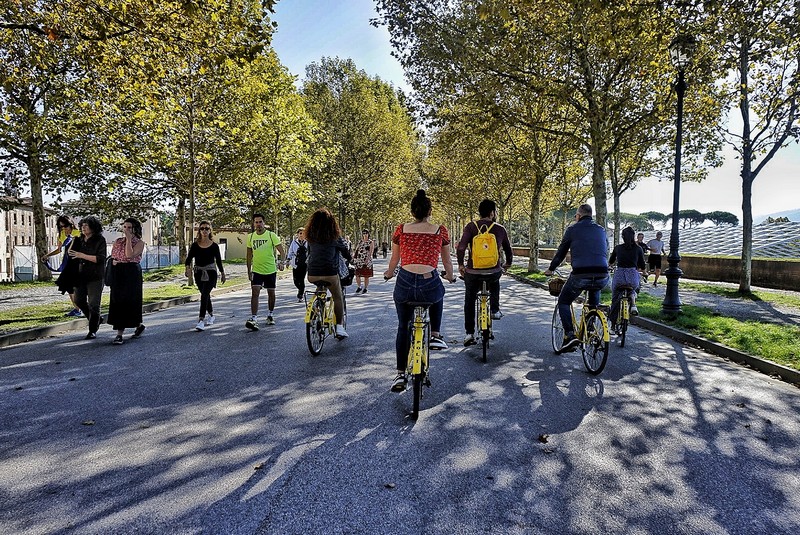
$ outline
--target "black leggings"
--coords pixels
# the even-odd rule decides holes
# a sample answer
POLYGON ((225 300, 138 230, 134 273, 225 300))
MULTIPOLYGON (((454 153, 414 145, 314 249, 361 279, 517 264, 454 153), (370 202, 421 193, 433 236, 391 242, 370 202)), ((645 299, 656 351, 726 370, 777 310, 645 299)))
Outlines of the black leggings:
POLYGON ((216 287, 217 277, 217 273, 214 271, 208 271, 209 281, 201 281, 202 271, 195 271, 195 280, 201 295, 199 317, 202 320, 207 315, 213 315, 213 309, 211 299, 211 291, 216 287))

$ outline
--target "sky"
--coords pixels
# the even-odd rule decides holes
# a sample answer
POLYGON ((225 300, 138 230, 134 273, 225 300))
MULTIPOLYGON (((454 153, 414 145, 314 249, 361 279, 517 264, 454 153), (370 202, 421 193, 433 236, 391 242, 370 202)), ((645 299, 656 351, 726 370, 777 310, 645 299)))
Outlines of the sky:
MULTIPOLYGON (((302 82, 306 65, 326 57, 351 58, 357 67, 407 92, 411 91, 398 61, 391 56, 391 46, 388 32, 384 27, 376 28, 370 25, 369 20, 377 16, 373 0, 280 0, 275 7, 274 19, 279 24, 272 43, 282 63, 302 82)), ((763 216, 786 211, 800 209, 800 145, 795 143, 781 150, 767 165, 754 182, 752 206, 756 222, 763 216)), ((708 179, 701 183, 681 183, 680 209, 694 209, 704 213, 712 211, 728 211, 742 218, 742 200, 739 162, 731 149, 726 148, 724 166, 711 170, 708 179)), ((647 211, 656 211, 668 214, 673 211, 673 182, 644 179, 635 189, 623 194, 620 201, 622 212, 638 214, 647 211)), ((613 208, 609 198, 609 209, 613 208)))

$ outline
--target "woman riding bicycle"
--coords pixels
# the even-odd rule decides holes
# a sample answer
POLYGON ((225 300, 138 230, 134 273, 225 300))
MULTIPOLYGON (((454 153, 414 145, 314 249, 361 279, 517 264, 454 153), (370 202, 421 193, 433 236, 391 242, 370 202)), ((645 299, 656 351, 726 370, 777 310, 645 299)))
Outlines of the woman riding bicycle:
POLYGON ((323 281, 328 282, 334 305, 334 311, 336 322, 335 330, 337 338, 346 338, 348 335, 343 325, 344 313, 344 306, 343 293, 339 273, 340 256, 349 261, 351 257, 348 246, 341 236, 341 230, 333 214, 326 208, 322 207, 316 210, 310 217, 305 226, 305 235, 308 246, 307 264, 308 268, 308 280, 311 284, 323 281))
POLYGON ((613 277, 612 288, 612 298, 610 316, 612 323, 616 321, 619 309, 622 292, 621 286, 629 286, 633 289, 630 293, 631 306, 630 313, 635 316, 639 314, 636 305, 636 298, 640 283, 639 272, 645 270, 646 266, 642 249, 635 243, 635 231, 630 227, 625 227, 622 232, 623 243, 616 246, 611 254, 609 261, 610 265, 617 264, 613 277))
POLYGON ((446 227, 428 222, 432 211, 432 205, 424 190, 419 190, 411 202, 411 212, 414 218, 413 222, 402 224, 397 227, 392 238, 392 253, 384 278, 388 280, 394 276, 397 265, 401 264, 393 294, 398 318, 398 327, 396 341, 397 374, 390 389, 395 392, 402 392, 406 387, 407 379, 405 374, 410 343, 409 324, 412 319, 414 307, 407 303, 414 302, 430 302, 429 314, 431 327, 430 349, 447 349, 447 345, 442 338, 440 332, 443 310, 444 287, 439 276, 438 266, 440 256, 445 269, 445 278, 451 282, 455 281, 450 253, 450 238, 446 227))

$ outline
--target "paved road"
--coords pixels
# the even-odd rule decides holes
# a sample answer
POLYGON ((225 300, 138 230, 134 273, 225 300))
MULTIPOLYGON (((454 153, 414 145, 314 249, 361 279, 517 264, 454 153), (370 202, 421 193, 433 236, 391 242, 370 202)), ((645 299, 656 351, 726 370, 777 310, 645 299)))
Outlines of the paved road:
POLYGON ((393 373, 394 311, 390 296, 392 283, 373 282, 368 296, 353 296, 348 303, 350 340, 326 344, 322 355, 313 359, 305 348, 302 305, 293 302, 291 281, 280 281, 276 325, 252 334, 244 329, 249 296, 242 291, 215 299, 218 324, 203 333, 192 332, 197 303, 149 314, 144 337, 112 347, 113 333, 104 325, 96 342, 74 333, 0 350, 0 523, 4 534, 64 533, 365 534, 705 533, 712 534, 799 533, 800 525, 800 389, 633 327, 624 350, 613 346, 608 366, 599 378, 585 374, 579 355, 554 356, 548 347, 553 300, 541 290, 503 278, 504 319, 496 323, 497 339, 487 364, 481 363, 478 349, 460 347, 462 285, 447 286, 445 330, 452 349, 435 354, 432 364, 433 383, 416 423, 407 418, 411 395, 388 392, 393 373))

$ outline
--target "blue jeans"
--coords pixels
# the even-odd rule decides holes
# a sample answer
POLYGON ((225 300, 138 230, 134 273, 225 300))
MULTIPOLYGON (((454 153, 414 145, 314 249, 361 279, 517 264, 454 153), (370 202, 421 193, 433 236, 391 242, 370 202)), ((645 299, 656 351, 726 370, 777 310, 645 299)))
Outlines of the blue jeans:
POLYGON ((566 335, 574 334, 571 306, 575 300, 584 290, 588 290, 588 301, 590 306, 597 306, 600 302, 600 297, 601 291, 608 283, 609 278, 607 274, 598 276, 574 275, 569 276, 559 295, 557 303, 560 317, 566 335))
POLYGON ((393 295, 398 318, 398 327, 396 339, 397 371, 405 371, 410 345, 409 325, 413 319, 413 306, 408 305, 409 302, 431 302, 432 304, 429 308, 429 319, 432 332, 439 332, 441 327, 443 311, 443 299, 445 291, 437 269, 423 275, 400 269, 398 273, 393 295))

